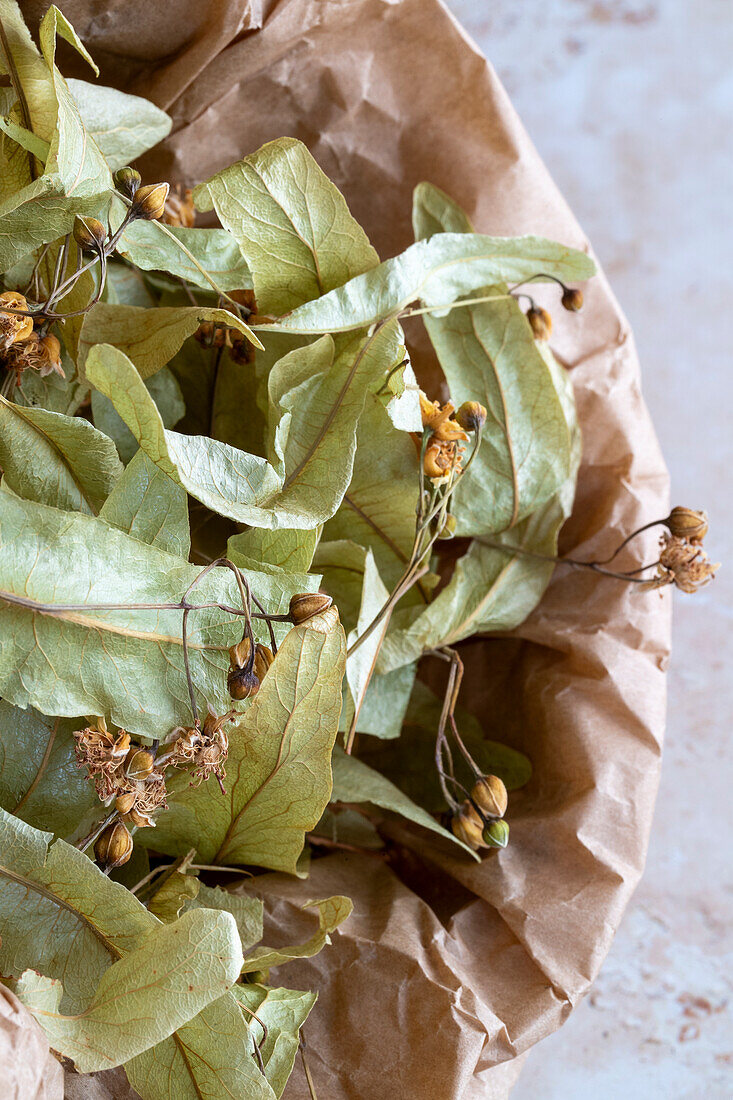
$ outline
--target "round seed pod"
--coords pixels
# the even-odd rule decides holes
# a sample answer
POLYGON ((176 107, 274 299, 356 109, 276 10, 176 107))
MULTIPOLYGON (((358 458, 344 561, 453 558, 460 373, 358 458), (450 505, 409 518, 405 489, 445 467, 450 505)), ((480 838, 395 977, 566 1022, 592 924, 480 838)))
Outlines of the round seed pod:
POLYGON ((678 506, 673 508, 665 523, 673 536, 685 539, 696 543, 703 540, 708 531, 708 523, 707 514, 703 511, 698 511, 678 506))
POLYGON ((261 684, 261 682, 274 660, 274 656, 270 648, 262 644, 258 643, 255 647, 254 667, 253 670, 261 684))
POLYGON ((561 300, 563 306, 566 310, 574 312, 581 311, 583 304, 583 293, 577 288, 573 288, 567 287, 563 292, 561 300))
POLYGON ((500 819, 490 822, 483 831, 483 840, 485 845, 491 848, 506 848, 509 838, 509 824, 505 821, 500 819))
POLYGON ((136 796, 135 792, 131 791, 127 791, 117 796, 115 803, 115 807, 120 814, 124 815, 130 812, 134 804, 136 796))
POLYGON ((322 593, 306 593, 293 595, 290 600, 289 611, 290 618, 294 625, 299 625, 316 615, 325 611, 332 606, 333 601, 331 597, 322 593))
POLYGON ((502 818, 506 812, 508 801, 508 793, 502 780, 494 775, 487 775, 478 779, 471 790, 471 797, 481 811, 489 817, 502 818))
POLYGON ((154 757, 152 753, 143 748, 135 747, 130 750, 126 759, 125 766, 125 774, 131 779, 137 781, 141 781, 146 779, 154 767, 154 757))
POLYGON ((106 873, 124 864, 130 859, 133 849, 133 839, 127 827, 119 821, 107 827, 100 835, 94 845, 95 858, 106 873))
POLYGON ((526 316, 532 330, 536 339, 541 340, 548 340, 552 330, 552 318, 548 311, 540 307, 532 307, 527 312, 526 316))
POLYGON ((232 699, 241 701, 256 693, 259 689, 260 681, 253 669, 243 668, 232 668, 229 673, 227 679, 227 685, 232 699))
POLYGON ((139 187, 141 182, 141 176, 139 172, 128 166, 118 169, 114 174, 113 179, 116 189, 123 194, 132 199, 139 187))
POLYGON ((105 226, 96 218, 80 215, 76 215, 73 226, 73 233, 74 239, 81 249, 85 251, 98 253, 102 251, 107 234, 105 226))
POLYGON ((147 220, 159 220, 164 213, 166 200, 169 192, 169 184, 165 182, 143 186, 138 188, 133 200, 132 210, 134 218, 141 218, 147 220))
POLYGON ((455 415, 455 419, 465 431, 474 432, 482 428, 487 418, 487 409, 477 401, 469 401, 463 403, 458 409, 455 415))
POLYGON ((486 846, 482 835, 483 827, 483 821, 473 805, 469 801, 465 801, 454 815, 451 821, 451 828, 455 836, 476 851, 481 847, 486 846))

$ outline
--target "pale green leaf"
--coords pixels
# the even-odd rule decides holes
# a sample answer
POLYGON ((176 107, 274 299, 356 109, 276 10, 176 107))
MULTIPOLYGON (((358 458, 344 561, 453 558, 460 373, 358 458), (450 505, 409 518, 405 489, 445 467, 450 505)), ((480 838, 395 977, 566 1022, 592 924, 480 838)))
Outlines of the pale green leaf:
POLYGON ((253 1057, 253 1031, 245 1022, 242 1012, 232 992, 228 992, 210 1005, 168 1039, 126 1063, 125 1068, 130 1083, 143 1100, 159 1100, 163 1097, 181 1100, 273 1100, 274 1094, 266 1079, 260 1072, 253 1057))
POLYGON ((32 154, 43 163, 49 155, 49 144, 32 132, 21 126, 8 117, 1 117, 0 122, 0 129, 24 149, 32 154))
POLYGON ((302 908, 306 910, 314 907, 318 912, 319 927, 307 941, 302 944, 274 949, 263 946, 255 948, 244 960, 242 972, 246 974, 256 971, 278 966, 296 959, 310 958, 319 953, 325 945, 330 942, 330 935, 351 914, 353 907, 351 900, 344 896, 336 895, 329 898, 306 903, 302 908))
POLYGON ((267 1029, 267 1035, 260 1048, 265 1074, 277 1097, 281 1096, 290 1075, 298 1051, 300 1030, 317 999, 316 993, 297 991, 283 988, 269 989, 256 985, 245 985, 239 984, 233 987, 233 993, 244 1012, 244 1016, 259 1040, 262 1034, 257 1020, 252 1019, 250 1013, 254 1012, 267 1029))
POLYGON ((159 927, 159 923, 128 890, 106 877, 83 853, 61 840, 54 841, 50 833, 38 831, 0 809, 0 968, 4 975, 16 977, 30 967, 50 977, 64 980, 63 1010, 70 1013, 82 1010, 92 997, 110 963, 135 950, 147 934, 159 927))
POLYGON ((122 468, 112 441, 83 418, 72 417, 38 408, 34 409, 17 405, 0 396, 0 460, 8 486, 19 496, 66 510, 96 514, 113 488, 122 468))
POLYGON ((415 188, 413 194, 412 223, 416 240, 427 238, 436 233, 474 233, 474 227, 463 209, 449 196, 437 187, 427 182, 421 182, 415 188))
MULTIPOLYGON (((358 718, 357 731, 385 739, 398 738, 401 734, 403 720, 415 679, 418 663, 412 662, 383 674, 377 673, 373 675, 362 703, 358 718)), ((344 700, 339 725, 340 731, 346 732, 350 727, 353 716, 353 703, 349 692, 344 692, 344 700)))
POLYGON ((222 910, 231 914, 237 926, 243 950, 247 951, 263 937, 263 903, 259 899, 243 894, 233 894, 219 887, 210 887, 200 883, 200 888, 196 896, 185 902, 185 909, 200 908, 222 910))
MULTIPOLYGON (((183 664, 180 611, 102 610, 91 605, 177 603, 201 570, 172 555, 141 542, 94 517, 64 512, 2 493, 0 505, 0 653, 0 694, 18 706, 33 705, 43 712, 69 716, 84 714, 104 715, 137 736, 159 738, 180 724, 190 724, 191 716, 183 664)), ((204 713, 208 701, 221 715, 232 705, 226 686, 227 654, 209 646, 231 646, 241 634, 241 621, 216 608, 191 613, 189 621, 191 668, 199 704, 204 713)), ((254 593, 271 613, 286 611, 291 595, 300 589, 301 576, 276 572, 247 574, 254 593)), ((239 607, 237 584, 228 570, 217 569, 208 574, 194 592, 196 600, 203 604, 215 601, 239 607)), ((269 634, 256 625, 257 636, 265 642, 269 634)), ((284 625, 277 624, 278 636, 283 637, 284 625)))
POLYGON ((202 306, 148 308, 99 302, 87 313, 82 326, 80 342, 80 365, 84 364, 92 346, 98 344, 113 344, 130 359, 143 379, 149 378, 171 360, 187 338, 192 337, 202 322, 224 325, 246 334, 247 326, 227 310, 202 306))
POLYGON ((406 795, 387 778, 354 756, 347 754, 336 744, 332 758, 333 776, 333 786, 332 801, 353 804, 368 803, 397 814, 454 843, 466 851, 472 851, 441 825, 425 810, 406 795))
POLYGON ((324 527, 324 540, 350 539, 372 550, 379 572, 387 586, 392 587, 401 576, 410 557, 415 535, 415 519, 418 496, 418 461, 416 449, 411 438, 393 426, 386 411, 376 397, 368 395, 358 427, 356 453, 351 480, 340 508, 324 527))
MULTIPOLYGON (((252 288, 252 278, 248 265, 236 241, 225 229, 196 227, 163 227, 159 221, 136 220, 130 223, 124 230, 117 247, 118 252, 137 267, 147 271, 163 271, 206 290, 213 289, 210 281, 199 269, 204 269, 220 289, 226 292, 252 288)), ((118 213, 115 224, 122 219, 118 213)))
POLYGON ((166 878, 157 888, 147 903, 148 910, 155 916, 164 923, 171 923, 177 920, 188 901, 195 901, 201 885, 200 881, 196 875, 184 873, 176 870, 166 878))
POLYGON ((84 725, 84 720, 47 717, 34 709, 21 710, 2 699, 0 703, 0 805, 35 828, 48 829, 61 836, 72 834, 80 821, 90 810, 99 808, 99 801, 94 786, 78 766, 74 750, 72 732, 84 725))
POLYGON ((57 107, 51 74, 32 39, 18 4, 13 0, 0 0, 0 22, 2 26, 2 48, 0 52, 0 73, 9 77, 16 90, 20 86, 24 107, 28 114, 27 125, 34 133, 47 142, 51 140, 56 122, 57 107))
MULTIPOLYGON (((110 400, 100 392, 94 389, 91 394, 91 409, 95 426, 112 439, 123 462, 129 463, 140 448, 137 440, 110 400)), ((169 368, 163 367, 143 383, 166 429, 176 426, 185 413, 185 405, 177 379, 169 368)), ((180 492, 184 492, 180 485, 176 485, 180 492)))
POLYGON ((190 535, 187 496, 184 490, 155 466, 142 450, 138 450, 124 470, 111 494, 102 507, 99 516, 112 526, 119 528, 134 538, 187 560, 190 550, 190 535))
POLYGON ((245 716, 230 729, 225 798, 212 783, 193 789, 187 783, 174 784, 167 813, 161 815, 150 843, 158 850, 178 855, 195 845, 199 859, 208 863, 251 864, 293 873, 307 832, 316 824, 329 798, 331 786, 330 754, 337 731, 344 664, 344 635, 333 608, 289 631, 245 716))
MULTIPOLYGON (((446 317, 425 315, 425 325, 442 367, 455 406, 472 399, 483 403, 488 413, 479 452, 456 491, 454 512, 459 535, 488 534, 510 528, 552 497, 569 475, 571 436, 551 371, 515 297, 504 297, 500 300, 452 310, 446 317)), ((471 225, 458 206, 436 189, 422 183, 416 191, 412 216, 417 230, 433 229, 436 219, 442 220, 441 230, 447 231, 464 220, 466 233, 471 225)), ((507 295, 506 285, 483 288, 485 294, 507 295)))
POLYGON ((235 924, 229 914, 210 910, 189 911, 173 924, 160 926, 148 932, 137 948, 106 969, 90 1002, 72 1016, 61 1013, 62 982, 27 970, 16 985, 16 993, 40 1024, 54 1050, 71 1059, 79 1072, 91 1072, 119 1065, 166 1038, 227 991, 236 980, 243 957, 235 924))
POLYGON ((319 298, 298 307, 278 318, 273 324, 260 326, 259 330, 266 336, 266 330, 311 334, 343 332, 368 326, 397 314, 418 299, 429 309, 448 311, 456 299, 485 286, 500 282, 518 282, 534 276, 547 275, 571 282, 589 278, 595 271, 594 264, 586 254, 540 237, 496 238, 473 234, 442 233, 409 246, 403 253, 356 277, 319 298))
POLYGON ((268 144, 198 186, 193 195, 199 210, 215 209, 219 219, 240 244, 252 271, 256 297, 260 313, 281 313, 338 287, 347 279, 374 266, 379 260, 359 224, 353 219, 341 194, 325 175, 302 143, 286 136, 268 144))
POLYGON ((68 88, 80 113, 86 131, 96 143, 112 171, 127 165, 167 136, 171 128, 171 119, 166 113, 144 98, 126 93, 114 88, 75 79, 68 79, 68 88))
POLYGON ((209 509, 242 523, 269 528, 314 528, 335 512, 348 485, 356 446, 356 427, 369 386, 382 367, 402 353, 396 326, 389 326, 364 337, 347 338, 335 344, 329 337, 291 353, 277 364, 270 376, 270 398, 278 418, 273 446, 277 468, 264 459, 215 440, 166 431, 138 372, 122 352, 107 345, 97 345, 90 351, 84 369, 95 387, 111 400, 151 460, 209 509))
POLYGON ((234 561, 241 557, 279 567, 287 572, 306 572, 310 569, 320 534, 320 528, 309 530, 283 529, 272 531, 260 528, 252 528, 231 537, 227 544, 227 554, 234 561))

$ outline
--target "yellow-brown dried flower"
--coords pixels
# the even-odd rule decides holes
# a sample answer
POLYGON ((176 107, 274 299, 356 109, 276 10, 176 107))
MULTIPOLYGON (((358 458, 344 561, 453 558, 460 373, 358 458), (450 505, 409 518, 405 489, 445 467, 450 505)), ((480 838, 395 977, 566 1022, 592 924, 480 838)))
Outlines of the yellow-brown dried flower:
POLYGON ((35 370, 42 378, 54 372, 63 378, 65 374, 61 364, 61 352, 59 340, 52 334, 40 338, 34 331, 27 340, 15 343, 6 350, 3 361, 7 369, 15 371, 19 377, 25 370, 35 370))
POLYGON ((452 417, 455 410, 450 402, 441 407, 437 402, 431 402, 421 390, 419 397, 423 427, 431 429, 434 439, 441 442, 465 441, 469 438, 462 426, 452 417))
POLYGON ((711 581, 720 563, 712 563, 701 545, 665 532, 661 541, 660 555, 656 576, 639 587, 645 590, 655 589, 673 584, 683 592, 691 594, 711 581))
POLYGON ((26 298, 18 292, 12 291, 7 291, 0 294, 0 351, 5 351, 15 344, 28 340, 33 333, 33 318, 15 313, 6 312, 2 306, 21 311, 28 309, 26 298))
POLYGON ((125 785, 124 771, 122 766, 130 747, 130 735, 121 729, 116 735, 109 732, 103 719, 99 719, 96 725, 74 732, 75 750, 79 766, 87 769, 89 776, 93 779, 100 799, 106 801, 125 785))
POLYGON ((196 213, 191 189, 175 185, 170 191, 165 201, 163 214, 159 220, 171 226, 181 226, 189 229, 194 226, 196 213))
POLYGON ((446 479, 453 469, 457 475, 461 470, 462 449, 453 442, 440 442, 433 436, 427 445, 423 459, 423 469, 426 476, 434 481, 446 479))

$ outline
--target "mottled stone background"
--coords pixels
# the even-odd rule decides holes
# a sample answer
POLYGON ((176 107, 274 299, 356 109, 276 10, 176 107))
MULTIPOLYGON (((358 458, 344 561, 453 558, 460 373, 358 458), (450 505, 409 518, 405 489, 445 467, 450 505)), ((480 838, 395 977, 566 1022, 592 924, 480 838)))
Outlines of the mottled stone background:
POLYGON ((447 0, 451 9, 495 66, 538 149, 591 240, 634 329, 642 366, 644 389, 672 475, 673 502, 708 509, 711 518, 710 553, 725 564, 714 585, 694 597, 676 594, 668 728, 660 791, 646 871, 595 988, 560 1032, 534 1049, 512 1096, 517 1100, 729 1100, 733 1095, 733 1029, 731 1025, 731 850, 733 675, 733 358, 730 347, 733 330, 733 2, 719 0, 447 0))

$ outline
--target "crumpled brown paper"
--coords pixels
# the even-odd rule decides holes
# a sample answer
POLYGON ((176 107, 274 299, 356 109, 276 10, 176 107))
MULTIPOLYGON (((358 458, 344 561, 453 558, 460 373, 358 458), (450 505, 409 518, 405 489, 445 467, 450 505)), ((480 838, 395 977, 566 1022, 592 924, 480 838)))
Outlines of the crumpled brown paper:
MULTIPOLYGON (((375 856, 339 854, 315 861, 306 882, 269 874, 247 887, 268 894, 268 942, 288 942, 308 920, 295 906, 338 891, 353 897, 356 912, 317 959, 290 964, 276 979, 291 986, 318 989, 320 998, 304 1030, 318 1100, 492 1100, 506 1097, 519 1071, 522 1053, 561 1024, 594 980, 642 869, 658 779, 669 634, 669 596, 639 593, 613 580, 560 568, 539 608, 512 638, 470 641, 460 648, 467 667, 463 700, 482 718, 487 734, 528 752, 535 768, 532 783, 510 799, 511 846, 476 865, 400 821, 384 823, 400 854, 390 865, 375 856)), ((479 231, 494 234, 539 233, 582 248, 587 241, 541 163, 490 67, 437 0, 185 0, 152 5, 148 0, 61 0, 60 5, 102 67, 102 80, 151 97, 174 116, 173 135, 139 165, 146 178, 193 184, 283 133, 303 139, 344 195, 384 259, 411 243, 411 188, 424 178, 446 190, 467 208, 479 231)), ((586 309, 572 318, 555 308, 555 352, 572 371, 585 443, 575 511, 563 533, 563 548, 585 557, 602 556, 639 524, 666 513, 667 475, 639 388, 639 372, 631 333, 602 275, 585 288, 586 309)), ((409 332, 418 369, 430 364, 428 347, 416 328, 409 332)), ((285 1098, 305 1100, 308 1090, 298 1062, 285 1098)), ((556 307, 556 294, 538 288, 537 298, 556 307)), ((78 66, 64 46, 63 66, 78 66)), ((46 6, 35 2, 24 5, 30 15, 46 6)))
POLYGON ((5 1100, 63 1100, 64 1090, 64 1075, 61 1065, 50 1052, 48 1041, 40 1027, 25 1007, 9 989, 0 983, 0 1096, 5 1100))

